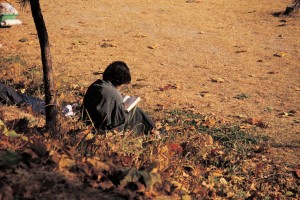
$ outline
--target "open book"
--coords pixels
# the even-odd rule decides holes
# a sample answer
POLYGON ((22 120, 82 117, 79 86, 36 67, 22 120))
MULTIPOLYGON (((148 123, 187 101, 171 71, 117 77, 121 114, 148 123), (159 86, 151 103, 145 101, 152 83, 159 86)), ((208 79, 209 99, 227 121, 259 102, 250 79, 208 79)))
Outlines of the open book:
POLYGON ((131 96, 131 97, 126 95, 126 96, 123 97, 123 101, 125 108, 126 111, 128 112, 132 110, 141 100, 141 98, 137 96, 131 96))

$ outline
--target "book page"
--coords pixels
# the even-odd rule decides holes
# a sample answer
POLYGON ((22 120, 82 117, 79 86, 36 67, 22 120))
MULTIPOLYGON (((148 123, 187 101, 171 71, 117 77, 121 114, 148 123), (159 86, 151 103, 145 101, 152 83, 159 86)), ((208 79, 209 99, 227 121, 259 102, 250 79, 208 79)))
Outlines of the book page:
POLYGON ((121 96, 123 97, 123 102, 124 104, 126 100, 130 98, 130 96, 126 95, 121 96))
POLYGON ((130 97, 128 99, 128 96, 124 102, 124 105, 127 112, 128 110, 128 112, 134 108, 138 103, 141 99, 141 98, 137 96, 134 96, 130 97))

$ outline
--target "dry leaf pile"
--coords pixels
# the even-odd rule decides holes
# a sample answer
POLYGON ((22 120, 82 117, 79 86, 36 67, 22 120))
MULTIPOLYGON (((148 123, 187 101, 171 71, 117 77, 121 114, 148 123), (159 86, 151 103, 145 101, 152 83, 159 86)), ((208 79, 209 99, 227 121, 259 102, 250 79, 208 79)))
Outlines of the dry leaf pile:
MULTIPOLYGON (((165 109, 164 105, 157 105, 157 109, 156 124, 162 136, 148 135, 143 136, 128 132, 122 135, 117 133, 108 133, 104 135, 96 135, 92 127, 86 127, 78 122, 78 118, 67 118, 61 119, 62 127, 60 131, 61 139, 49 139, 47 133, 40 124, 44 119, 40 116, 34 117, 27 113, 24 118, 19 119, 19 114, 14 118, 7 107, 1 106, 6 112, 0 116, 0 199, 299 199, 300 193, 300 165, 292 166, 276 162, 271 159, 271 155, 276 153, 269 146, 269 138, 252 134, 252 130, 268 128, 268 123, 263 119, 256 117, 249 118, 241 115, 235 116, 243 121, 239 124, 234 124, 227 119, 218 117, 214 115, 203 115, 187 110, 177 110, 169 111, 165 109)), ((6 80, 1 80, 28 94, 41 97, 41 87, 40 82, 41 72, 34 67, 23 69, 23 60, 15 55, 5 59, 0 74, 6 80), (15 73, 7 73, 11 70, 15 73)), ((65 80, 58 83, 58 91, 61 101, 76 101, 82 98, 85 88, 78 83, 74 84, 65 80)), ((157 89, 161 92, 165 92, 178 88, 177 84, 168 84, 157 89)), ((296 114, 296 110, 277 114, 281 117, 288 117, 296 114)), ((236 100, 246 100, 250 95, 242 93, 236 96, 236 100)), ((212 82, 220 83, 224 82, 223 78, 218 78, 212 82)), ((203 91, 202 96, 208 95, 208 91, 203 91)), ((85 45, 83 41, 75 45, 85 45)), ((143 87, 138 84, 132 87, 143 87)))
MULTIPOLYGON (((276 199, 286 198, 295 199, 299 198, 299 166, 287 166, 273 161, 269 155, 273 153, 268 146, 266 137, 260 137, 245 133, 239 126, 227 124, 228 122, 213 115, 205 116, 188 111, 180 110, 165 113, 165 117, 159 120, 160 131, 163 137, 158 139, 155 135, 139 136, 131 132, 123 134, 109 133, 105 135, 96 135, 91 128, 87 127, 76 129, 78 122, 68 120, 69 127, 63 125, 67 130, 63 131, 62 140, 47 139, 47 133, 40 129, 28 127, 25 119, 5 122, 1 121, 0 127, 0 198, 5 199, 19 198, 24 199, 36 199, 47 198, 68 199, 78 197, 82 199, 94 199, 98 198, 107 199, 161 199, 165 198, 180 199, 261 199, 265 198, 276 199), (16 127, 23 127, 15 130, 11 130, 12 124, 16 127)), ((260 121, 255 119, 248 119, 245 123, 255 126, 260 121)))

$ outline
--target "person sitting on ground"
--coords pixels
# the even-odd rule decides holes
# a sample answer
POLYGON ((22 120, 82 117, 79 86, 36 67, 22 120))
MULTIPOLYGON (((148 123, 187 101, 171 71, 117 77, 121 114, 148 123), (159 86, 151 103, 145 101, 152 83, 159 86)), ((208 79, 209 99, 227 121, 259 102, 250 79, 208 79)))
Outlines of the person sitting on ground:
MULTIPOLYGON (((81 109, 82 113, 82 120, 88 124, 92 124, 100 133, 104 133, 106 131, 111 131, 115 130, 121 132, 129 129, 134 131, 137 133, 144 133, 146 134, 151 132, 158 133, 154 129, 155 126, 153 122, 140 108, 136 107, 127 113, 123 102, 123 98, 118 89, 123 85, 131 83, 131 75, 128 66, 123 61, 117 61, 110 64, 105 70, 103 76, 103 80, 97 80, 89 86, 83 100, 83 104, 81 109)), ((30 106, 35 113, 45 114, 45 102, 39 98, 33 97, 17 92, 11 87, 0 83, 0 103, 4 103, 9 105, 26 106, 30 106)), ((64 110, 68 110, 64 115, 67 116, 71 113, 73 113, 70 107, 68 104, 64 110)))
POLYGON ((137 133, 143 133, 147 134, 154 130, 155 126, 153 122, 140 108, 136 107, 127 113, 123 101, 123 97, 119 90, 122 85, 131 83, 131 76, 130 71, 126 63, 122 61, 117 61, 110 64, 105 70, 103 74, 102 80, 100 79, 91 84, 87 90, 83 100, 82 115, 82 120, 92 125, 101 133, 108 131, 115 131, 121 132, 129 129, 134 131, 137 133))

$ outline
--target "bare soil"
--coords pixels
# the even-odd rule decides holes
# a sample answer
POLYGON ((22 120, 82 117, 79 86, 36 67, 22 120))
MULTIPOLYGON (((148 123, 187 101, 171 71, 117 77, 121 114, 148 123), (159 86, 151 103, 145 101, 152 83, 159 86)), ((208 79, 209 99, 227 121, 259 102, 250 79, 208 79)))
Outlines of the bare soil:
MULTIPOLYGON (((205 114, 211 113, 234 122, 239 122, 247 118, 260 118, 263 122, 268 124, 268 128, 257 128, 255 132, 269 135, 274 141, 273 147, 280 153, 278 159, 300 164, 300 95, 300 25, 299 14, 292 17, 274 17, 272 13, 284 11, 290 0, 233 0, 229 1, 223 0, 174 0, 170 1, 158 0, 106 0, 100 1, 92 0, 78 1, 72 0, 50 1, 41 1, 44 18, 48 30, 56 82, 58 90, 79 86, 86 89, 90 83, 101 77, 101 73, 109 63, 118 59, 127 62, 132 72, 133 81, 125 92, 141 96, 143 100, 140 106, 153 115, 163 114, 164 110, 186 109, 205 114)), ((7 28, 0 28, 0 56, 20 55, 28 65, 41 69, 39 44, 29 6, 24 9, 19 9, 20 13, 18 17, 24 24, 7 28), (20 38, 27 38, 27 42, 20 42, 20 38)))

